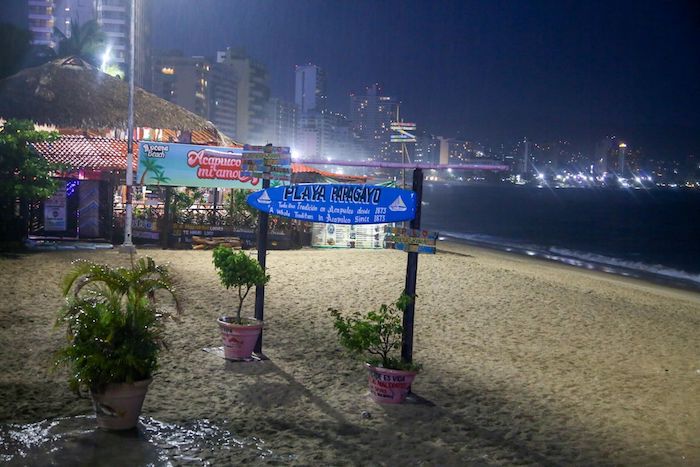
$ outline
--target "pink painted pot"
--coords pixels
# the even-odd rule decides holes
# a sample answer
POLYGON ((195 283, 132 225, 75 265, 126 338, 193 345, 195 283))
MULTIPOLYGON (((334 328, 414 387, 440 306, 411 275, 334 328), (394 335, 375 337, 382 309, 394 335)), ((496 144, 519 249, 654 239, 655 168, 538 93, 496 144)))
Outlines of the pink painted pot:
POLYGON ((368 372, 368 382, 371 396, 374 401, 380 403, 398 404, 404 402, 410 390, 413 381, 417 373, 412 371, 397 370, 374 366, 366 364, 368 372))
POLYGON ((134 428, 137 424, 148 387, 153 379, 146 379, 148 380, 137 381, 133 383, 118 383, 108 384, 103 392, 92 392, 91 394, 97 419, 97 423, 100 428, 112 430, 125 430, 134 428))
POLYGON ((224 355, 226 359, 235 360, 250 360, 252 357, 252 353, 264 324, 260 321, 256 321, 256 324, 236 324, 232 322, 235 318, 224 317, 217 319, 221 332, 224 350, 224 355))

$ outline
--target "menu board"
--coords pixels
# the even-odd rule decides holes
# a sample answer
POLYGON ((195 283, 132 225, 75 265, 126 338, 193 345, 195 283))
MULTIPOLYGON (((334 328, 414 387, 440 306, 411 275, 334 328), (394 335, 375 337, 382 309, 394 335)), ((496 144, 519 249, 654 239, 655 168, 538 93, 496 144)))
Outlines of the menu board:
POLYGON ((384 227, 388 224, 369 224, 357 225, 337 224, 313 223, 311 244, 315 247, 341 248, 379 249, 383 248, 385 234, 384 227))

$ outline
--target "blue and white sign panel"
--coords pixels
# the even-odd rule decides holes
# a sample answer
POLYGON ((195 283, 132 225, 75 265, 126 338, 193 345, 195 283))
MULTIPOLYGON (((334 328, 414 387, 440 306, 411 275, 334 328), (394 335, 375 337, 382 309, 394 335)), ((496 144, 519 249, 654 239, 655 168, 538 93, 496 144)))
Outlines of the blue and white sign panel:
POLYGON ((340 224, 369 224, 397 222, 414 219, 416 211, 416 194, 412 191, 395 188, 367 185, 323 184, 298 184, 271 188, 250 194, 247 198, 248 204, 257 209, 271 214, 305 221, 340 224))

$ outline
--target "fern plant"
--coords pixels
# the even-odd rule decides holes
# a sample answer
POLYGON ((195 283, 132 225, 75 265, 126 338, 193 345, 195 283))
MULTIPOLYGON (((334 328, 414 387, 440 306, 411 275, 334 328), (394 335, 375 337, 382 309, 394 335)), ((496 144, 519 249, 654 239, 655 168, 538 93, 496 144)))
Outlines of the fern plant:
POLYGON ((78 393, 82 389, 99 392, 109 383, 133 382, 150 378, 157 372, 159 351, 165 346, 163 338, 164 318, 175 317, 157 308, 156 295, 159 290, 166 291, 174 299, 176 310, 180 312, 180 304, 168 269, 164 266, 159 266, 149 257, 133 262, 130 268, 114 267, 82 260, 75 261, 73 269, 63 279, 62 291, 66 301, 60 311, 57 325, 65 325, 67 329, 67 345, 58 351, 57 363, 70 367, 69 386, 78 393))
POLYGON ((401 347, 403 330, 402 321, 402 313, 413 298, 404 293, 392 305, 381 304, 378 310, 373 310, 363 314, 356 312, 345 318, 338 309, 329 308, 329 312, 334 319, 334 326, 337 332, 341 344, 352 354, 357 357, 364 358, 370 365, 393 369, 416 371, 420 369, 420 365, 404 362, 397 353, 401 347))

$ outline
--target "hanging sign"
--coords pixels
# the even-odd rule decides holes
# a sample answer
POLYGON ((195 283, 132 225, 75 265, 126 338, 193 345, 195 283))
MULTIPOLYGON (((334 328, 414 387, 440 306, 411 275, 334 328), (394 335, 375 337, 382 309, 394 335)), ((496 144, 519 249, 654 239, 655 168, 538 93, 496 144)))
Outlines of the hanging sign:
POLYGON ((268 189, 248 195, 247 200, 248 204, 261 211, 271 214, 301 220, 325 223, 344 224, 370 224, 398 222, 415 218, 416 194, 409 190, 371 185, 317 184, 297 184, 268 189))
POLYGON ((242 166, 242 156, 248 151, 242 148, 218 147, 145 141, 141 141, 138 147, 138 170, 135 183, 141 185, 157 185, 194 187, 260 189, 261 185, 260 179, 244 173, 242 166))
POLYGON ((424 230, 400 228, 401 227, 390 227, 385 227, 386 234, 385 241, 385 248, 394 249, 410 252, 435 254, 436 250, 436 246, 438 233, 424 230))

